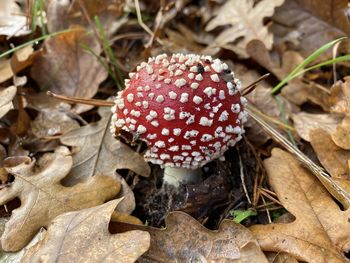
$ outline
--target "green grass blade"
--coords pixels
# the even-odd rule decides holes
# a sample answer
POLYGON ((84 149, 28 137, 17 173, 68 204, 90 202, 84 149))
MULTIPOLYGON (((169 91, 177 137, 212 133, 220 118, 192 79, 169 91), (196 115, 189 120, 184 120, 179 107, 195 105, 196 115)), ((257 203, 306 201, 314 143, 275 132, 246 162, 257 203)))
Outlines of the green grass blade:
POLYGON ((332 65, 330 64, 338 63, 350 60, 350 54, 342 56, 340 56, 336 58, 322 62, 318 64, 308 67, 303 70, 298 72, 295 76, 295 77, 303 74, 308 71, 313 70, 319 68, 323 66, 332 65))
POLYGON ((111 69, 108 65, 102 58, 102 57, 97 54, 88 46, 84 44, 80 44, 81 47, 87 52, 91 54, 97 58, 97 59, 100 63, 105 69, 111 77, 116 85, 118 86, 118 81, 113 73, 111 69))
POLYGON ((46 35, 47 34, 44 21, 44 0, 39 0, 39 5, 40 15, 40 19, 41 27, 42 35, 46 35))
POLYGON ((13 53, 18 50, 27 46, 32 45, 38 42, 46 39, 50 37, 66 33, 74 31, 76 31, 79 29, 66 29, 68 30, 63 30, 39 37, 22 44, 15 47, 0 54, 0 58, 2 58, 13 53))
POLYGON ((315 60, 323 53, 333 46, 341 41, 342 41, 348 37, 342 37, 327 43, 315 51, 310 55, 301 63, 291 72, 277 85, 272 89, 271 93, 274 94, 280 90, 284 85, 292 79, 302 70, 309 64, 315 60))
POLYGON ((106 55, 108 56, 114 66, 115 72, 114 80, 115 78, 117 80, 118 86, 119 87, 123 88, 124 86, 123 77, 122 79, 121 73, 116 65, 117 65, 116 59, 113 52, 106 34, 98 17, 99 16, 96 16, 94 17, 96 26, 98 30, 104 46, 107 53, 106 55))

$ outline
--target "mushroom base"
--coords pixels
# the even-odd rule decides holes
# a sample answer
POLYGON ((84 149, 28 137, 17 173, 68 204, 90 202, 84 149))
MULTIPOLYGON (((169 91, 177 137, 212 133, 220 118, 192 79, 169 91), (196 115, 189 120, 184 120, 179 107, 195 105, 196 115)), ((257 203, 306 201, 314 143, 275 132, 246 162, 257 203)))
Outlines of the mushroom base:
POLYGON ((195 169, 195 170, 183 168, 177 168, 167 167, 164 169, 164 173, 163 182, 170 185, 177 187, 181 184, 194 184, 199 182, 202 181, 202 173, 201 169, 195 169))

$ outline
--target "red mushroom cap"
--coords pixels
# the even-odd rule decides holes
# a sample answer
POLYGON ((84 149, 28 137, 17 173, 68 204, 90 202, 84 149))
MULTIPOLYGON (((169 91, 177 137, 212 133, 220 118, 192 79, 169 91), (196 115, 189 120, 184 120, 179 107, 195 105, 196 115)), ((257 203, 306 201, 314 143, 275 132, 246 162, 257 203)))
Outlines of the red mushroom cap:
POLYGON ((126 87, 123 91, 119 92, 112 109, 113 115, 112 119, 111 132, 115 135, 121 129, 131 133, 147 143, 148 149, 145 155, 145 160, 164 166, 187 168, 195 169, 218 157, 222 156, 229 146, 233 146, 236 142, 240 140, 244 132, 243 124, 246 120, 247 114, 245 110, 247 100, 241 96, 239 91, 241 86, 240 82, 226 64, 217 59, 213 60, 210 56, 202 56, 190 54, 175 54, 171 56, 164 54, 149 58, 148 63, 143 62, 137 67, 137 71, 130 74, 130 80, 125 81, 126 87))

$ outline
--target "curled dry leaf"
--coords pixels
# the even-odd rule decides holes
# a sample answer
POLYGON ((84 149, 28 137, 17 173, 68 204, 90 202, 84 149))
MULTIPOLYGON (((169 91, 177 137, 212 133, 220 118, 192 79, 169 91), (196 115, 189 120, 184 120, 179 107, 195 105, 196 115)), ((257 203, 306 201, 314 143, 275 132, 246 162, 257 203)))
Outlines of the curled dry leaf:
MULTIPOLYGON (((289 253, 299 260, 312 263, 327 262, 347 262, 342 253, 350 249, 350 231, 348 218, 350 217, 350 209, 342 211, 332 198, 327 191, 312 174, 301 166, 300 164, 293 156, 282 150, 275 148, 272 152, 272 156, 264 162, 270 184, 278 196, 279 200, 286 209, 297 218, 291 223, 282 224, 276 223, 265 225, 255 225, 250 228, 257 239, 263 250, 289 253)), ((346 189, 350 190, 349 184, 346 189)))
POLYGON ((337 81, 331 88, 328 102, 330 106, 330 111, 336 113, 340 113, 349 114, 350 112, 350 76, 344 77, 344 81, 337 81))
POLYGON ((87 182, 78 184, 72 187, 64 187, 60 182, 71 170, 73 162, 69 150, 65 147, 60 147, 52 154, 46 154, 38 161, 39 167, 35 167, 35 162, 27 157, 8 158, 5 162, 5 168, 7 172, 13 174, 15 178, 14 183, 0 191, 0 204, 3 205, 17 197, 20 199, 21 203, 20 207, 12 211, 12 216, 5 226, 5 230, 2 236, 1 241, 2 248, 6 251, 16 251, 22 249, 32 238, 40 228, 48 226, 52 219, 61 214, 70 211, 77 210, 98 205, 114 197, 118 192, 120 188, 120 183, 107 176, 95 176, 89 179, 87 182))
MULTIPOLYGON (((61 137, 61 142, 66 145, 75 147, 76 152, 73 156, 73 168, 63 183, 69 185, 84 180, 96 175, 104 175, 116 178, 116 169, 128 169, 133 171, 142 176, 149 176, 150 172, 150 168, 141 155, 133 150, 129 147, 113 137, 109 130, 111 113, 109 109, 104 108, 100 108, 99 112, 102 118, 101 120, 83 127, 73 130, 61 137)), ((135 202, 133 193, 126 183, 122 183, 121 196, 124 196, 124 199, 119 206, 121 212, 131 213, 135 207, 135 202)))
POLYGON ((334 133, 338 124, 340 124, 344 117, 342 115, 332 114, 314 114, 303 112, 299 112, 301 113, 292 114, 292 119, 294 123, 294 126, 299 136, 306 141, 310 142, 310 131, 314 130, 319 128, 325 130, 329 133, 334 133))
POLYGON ((119 201, 118 199, 99 206, 82 210, 66 213, 59 216, 49 225, 47 233, 43 240, 38 243, 27 252, 22 259, 21 263, 41 262, 44 260, 48 263, 54 262, 63 263, 69 262, 84 263, 104 262, 107 263, 112 262, 125 263, 134 262, 150 247, 150 235, 145 231, 136 230, 114 235, 110 234, 108 227, 111 215, 119 201))
POLYGON ((254 5, 254 0, 229 0, 218 9, 214 18, 207 25, 206 30, 209 31, 221 26, 230 26, 218 35, 212 45, 213 47, 217 46, 225 48, 229 48, 241 55, 245 57, 249 57, 245 51, 246 46, 252 39, 258 39, 262 41, 268 49, 271 49, 273 42, 273 37, 271 33, 269 33, 268 28, 263 23, 263 18, 272 16, 276 7, 282 4, 285 0, 263 0, 254 5), (243 38, 238 41, 236 45, 229 44, 240 38, 243 38))
POLYGON ((236 262, 260 262, 258 263, 268 262, 250 231, 242 225, 237 224, 230 220, 224 220, 217 231, 208 230, 192 217, 182 212, 171 212, 166 219, 167 228, 163 230, 151 227, 131 225, 122 223, 112 223, 111 228, 118 231, 123 230, 123 231, 136 229, 148 231, 151 236, 151 245, 149 251, 142 256, 139 262, 236 262))
POLYGON ((310 131, 309 136, 311 144, 319 160, 327 171, 333 176, 331 177, 337 178, 350 179, 349 166, 350 152, 349 150, 345 150, 337 146, 332 139, 328 132, 322 129, 315 129, 310 131))
POLYGON ((7 156, 27 156, 29 153, 29 151, 24 149, 20 138, 9 129, 7 128, 0 128, 0 143, 6 146, 6 151, 5 151, 7 156))
MULTIPOLYGON (((305 57, 321 46, 341 36, 346 36, 350 34, 350 25, 347 16, 348 4, 348 0, 325 0, 321 1, 307 0, 287 0, 282 6, 278 7, 272 19, 275 23, 271 26, 271 30, 274 34, 276 44, 286 42, 292 43, 295 47, 305 57)), ((330 58, 330 52, 326 55, 330 58)))
POLYGON ((17 90, 18 89, 14 86, 10 86, 10 87, 4 89, 0 89, 0 118, 4 116, 13 106, 12 101, 16 94, 17 90))
POLYGON ((350 150, 350 115, 347 115, 339 125, 338 124, 335 130, 331 135, 332 138, 334 143, 338 146, 344 149, 349 150, 350 150))
POLYGON ((48 89, 55 93, 86 98, 92 98, 96 93, 99 85, 107 76, 107 72, 95 56, 84 49, 84 45, 89 47, 95 54, 99 55, 101 51, 99 44, 96 38, 80 27, 73 27, 71 31, 58 35, 52 37, 44 42, 43 49, 38 52, 35 56, 33 64, 31 68, 31 75, 35 81, 39 84, 42 89, 46 90, 48 89))

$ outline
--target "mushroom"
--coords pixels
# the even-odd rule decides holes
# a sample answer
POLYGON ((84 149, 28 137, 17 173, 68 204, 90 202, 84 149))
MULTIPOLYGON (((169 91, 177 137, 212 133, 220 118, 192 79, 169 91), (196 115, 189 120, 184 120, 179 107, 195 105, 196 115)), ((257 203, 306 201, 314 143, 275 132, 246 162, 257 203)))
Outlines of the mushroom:
POLYGON ((137 66, 136 71, 129 74, 130 79, 125 80, 125 89, 119 92, 112 110, 111 132, 117 136, 123 130, 130 133, 136 138, 146 142, 148 149, 143 158, 164 168, 164 182, 174 185, 193 183, 198 182, 201 178, 200 168, 207 163, 222 156, 227 149, 241 139, 244 132, 243 125, 247 118, 246 105, 247 101, 240 93, 241 84, 227 64, 218 59, 213 59, 209 56, 202 56, 190 54, 174 54, 170 56, 165 53, 151 58, 137 66))

